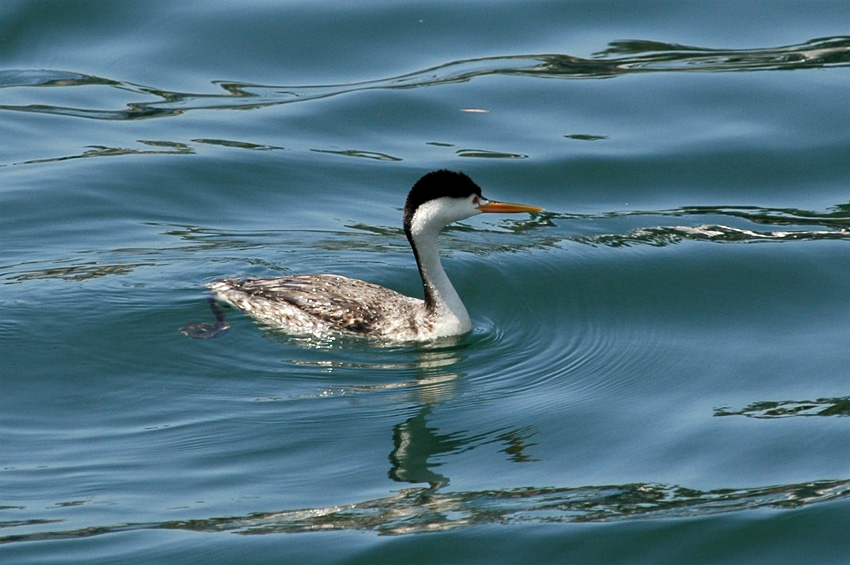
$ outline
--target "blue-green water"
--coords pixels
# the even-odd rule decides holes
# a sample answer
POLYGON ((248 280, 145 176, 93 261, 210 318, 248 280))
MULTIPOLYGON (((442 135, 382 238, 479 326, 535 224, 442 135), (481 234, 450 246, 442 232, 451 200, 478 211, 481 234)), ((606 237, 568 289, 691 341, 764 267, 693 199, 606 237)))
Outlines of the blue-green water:
POLYGON ((850 560, 850 6, 841 2, 373 2, 3 2, 0 8, 0 559, 5 563, 341 562, 624 563, 841 563, 850 560), (422 288, 401 227, 401 210, 408 187, 425 171, 444 167, 468 172, 492 198, 544 206, 541 215, 473 217, 443 233, 444 265, 472 315, 475 330, 456 344, 376 348, 362 341, 290 339, 229 310, 232 331, 218 340, 190 340, 177 331, 187 322, 210 319, 202 284, 223 277, 335 271, 419 296, 422 288))

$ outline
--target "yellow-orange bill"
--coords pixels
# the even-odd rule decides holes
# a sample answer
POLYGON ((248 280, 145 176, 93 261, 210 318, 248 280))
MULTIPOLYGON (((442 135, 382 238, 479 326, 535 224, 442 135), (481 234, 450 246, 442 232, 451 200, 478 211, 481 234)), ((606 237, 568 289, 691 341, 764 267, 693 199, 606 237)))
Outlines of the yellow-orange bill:
POLYGON ((479 211, 487 213, 510 213, 533 212, 539 212, 544 210, 543 208, 534 206, 527 205, 493 201, 489 201, 484 204, 479 205, 479 211))

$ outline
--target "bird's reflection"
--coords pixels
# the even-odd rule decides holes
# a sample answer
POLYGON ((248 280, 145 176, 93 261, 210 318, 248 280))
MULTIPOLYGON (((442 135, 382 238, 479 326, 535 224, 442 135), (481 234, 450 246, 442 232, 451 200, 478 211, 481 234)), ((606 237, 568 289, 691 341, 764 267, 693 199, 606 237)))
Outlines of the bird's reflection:
POLYGON ((396 424, 393 428, 393 440, 394 448, 388 456, 392 466, 388 474, 391 479, 399 482, 418 483, 428 483, 433 489, 449 483, 449 479, 433 470, 442 464, 428 461, 434 456, 452 451, 463 445, 464 441, 449 434, 440 434, 436 428, 428 426, 427 419, 433 409, 427 404, 414 416, 403 422, 396 424))
POLYGON ((420 353, 418 368, 421 374, 416 383, 417 399, 420 405, 417 414, 393 426, 393 448, 389 455, 391 466, 388 475, 393 481, 416 484, 421 483, 428 484, 430 489, 436 489, 449 484, 449 477, 437 471, 443 464, 435 460, 441 455, 466 451, 485 444, 498 443, 505 444, 502 450, 513 462, 527 462, 536 460, 525 452, 533 444, 529 440, 536 432, 530 428, 503 428, 479 434, 469 434, 464 431, 444 432, 429 423, 429 419, 436 408, 455 399, 457 395, 457 384, 463 375, 452 371, 452 366, 459 363, 462 358, 461 349, 448 349, 437 353, 425 350, 420 353))

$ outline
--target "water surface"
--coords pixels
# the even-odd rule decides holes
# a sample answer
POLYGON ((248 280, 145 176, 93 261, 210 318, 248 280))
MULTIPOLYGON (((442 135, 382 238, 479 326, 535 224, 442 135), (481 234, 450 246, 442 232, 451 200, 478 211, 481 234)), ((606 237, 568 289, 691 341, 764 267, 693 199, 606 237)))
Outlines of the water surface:
POLYGON ((850 554, 850 389, 850 165, 850 10, 845 2, 429 3, 105 2, 5 2, 0 10, 0 232, 0 405, 0 557, 9 563, 80 562, 571 562, 840 563, 850 554), (400 223, 407 188, 426 171, 443 167, 465 171, 493 198, 544 206, 546 213, 474 218, 448 228, 442 237, 444 264, 473 317, 474 331, 457 341, 377 347, 361 340, 291 338, 228 310, 232 331, 216 340, 189 340, 177 330, 190 321, 211 320, 202 285, 217 278, 333 271, 420 296, 421 285, 400 223))

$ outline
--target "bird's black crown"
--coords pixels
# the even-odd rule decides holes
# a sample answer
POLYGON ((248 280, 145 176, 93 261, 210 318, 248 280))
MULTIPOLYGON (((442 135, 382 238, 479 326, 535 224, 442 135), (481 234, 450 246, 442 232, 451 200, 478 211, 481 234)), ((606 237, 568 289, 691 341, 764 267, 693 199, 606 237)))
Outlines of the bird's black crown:
POLYGON ((431 200, 443 197, 465 198, 473 194, 481 196, 481 188, 464 173, 442 169, 427 173, 414 184, 408 195, 404 210, 405 219, 408 220, 419 206, 431 200))

